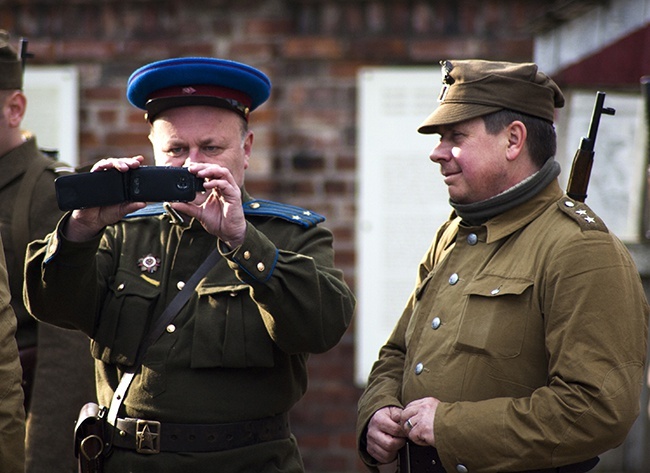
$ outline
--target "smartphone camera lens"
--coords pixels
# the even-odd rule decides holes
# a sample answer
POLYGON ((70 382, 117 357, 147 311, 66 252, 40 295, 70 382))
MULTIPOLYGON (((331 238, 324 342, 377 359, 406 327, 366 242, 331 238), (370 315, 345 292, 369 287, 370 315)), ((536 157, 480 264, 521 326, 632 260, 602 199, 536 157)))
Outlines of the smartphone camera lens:
POLYGON ((178 181, 176 185, 179 190, 187 190, 189 187, 189 183, 187 177, 183 176, 180 176, 178 181))

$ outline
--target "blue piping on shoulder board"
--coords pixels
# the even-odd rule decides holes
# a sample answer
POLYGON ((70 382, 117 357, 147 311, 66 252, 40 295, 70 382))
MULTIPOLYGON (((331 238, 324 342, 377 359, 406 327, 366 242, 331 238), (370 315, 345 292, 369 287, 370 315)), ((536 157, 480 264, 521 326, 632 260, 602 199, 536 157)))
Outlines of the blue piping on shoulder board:
MULTIPOLYGON (((257 199, 243 203, 245 216, 263 216, 280 218, 292 223, 308 228, 316 225, 326 220, 324 216, 315 212, 297 206, 265 200, 257 199)), ((125 218, 131 218, 160 215, 165 212, 162 203, 152 203, 141 209, 125 216, 125 218)))
POLYGON ((243 203, 245 214, 253 216, 271 216, 281 218, 295 224, 308 228, 325 221, 325 217, 315 212, 299 207, 287 204, 265 200, 257 199, 243 203))

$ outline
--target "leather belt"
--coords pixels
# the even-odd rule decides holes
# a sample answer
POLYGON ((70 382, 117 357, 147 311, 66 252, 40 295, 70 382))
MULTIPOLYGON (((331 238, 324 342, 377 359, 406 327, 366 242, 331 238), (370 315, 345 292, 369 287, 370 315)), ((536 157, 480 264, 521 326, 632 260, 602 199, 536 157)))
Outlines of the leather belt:
POLYGON ((144 454, 155 454, 161 452, 215 452, 248 446, 264 442, 289 438, 290 434, 289 422, 287 412, 276 416, 255 420, 242 422, 218 424, 189 424, 163 423, 149 420, 130 418, 118 418, 116 423, 112 440, 112 446, 120 448, 131 449, 144 454))
MULTIPOLYGON (((399 452, 398 461, 399 469, 399 473, 447 473, 443 467, 436 449, 432 447, 424 447, 408 442, 399 452)), ((582 462, 555 468, 542 469, 525 471, 519 473, 584 473, 589 471, 594 468, 599 461, 599 457, 596 457, 582 462)), ((457 471, 462 471, 462 465, 458 465, 457 471)))

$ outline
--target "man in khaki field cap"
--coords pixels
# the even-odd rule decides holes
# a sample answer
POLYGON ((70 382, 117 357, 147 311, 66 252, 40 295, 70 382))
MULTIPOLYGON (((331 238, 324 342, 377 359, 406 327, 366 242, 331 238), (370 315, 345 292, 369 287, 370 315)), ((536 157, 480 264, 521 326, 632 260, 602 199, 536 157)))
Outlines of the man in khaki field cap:
POLYGON ((554 159, 556 144, 554 109, 565 103, 559 87, 533 63, 521 64, 476 60, 442 61, 443 85, 437 109, 419 126, 419 133, 441 135, 429 158, 439 165, 454 210, 449 220, 442 225, 418 269, 416 286, 391 336, 381 350, 359 404, 357 439, 361 458, 372 471, 485 473, 492 472, 578 473, 592 470, 602 453, 622 443, 638 414, 646 350, 648 306, 638 273, 626 248, 586 204, 570 199, 558 186, 559 165, 554 159))

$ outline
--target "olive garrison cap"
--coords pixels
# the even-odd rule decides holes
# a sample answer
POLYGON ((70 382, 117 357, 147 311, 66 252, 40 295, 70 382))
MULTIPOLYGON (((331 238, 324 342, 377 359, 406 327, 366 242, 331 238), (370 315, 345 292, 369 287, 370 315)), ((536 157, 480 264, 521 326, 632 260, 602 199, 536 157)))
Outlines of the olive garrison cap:
POLYGON ((22 63, 16 51, 9 42, 9 34, 4 30, 0 30, 0 90, 22 89, 23 83, 23 78, 22 63))
POLYGON ((127 98, 134 106, 147 111, 147 119, 152 122, 156 115, 169 108, 196 105, 208 105, 232 110, 247 120, 250 112, 267 100, 270 94, 271 82, 265 74, 251 66, 230 60, 202 57, 185 57, 159 61, 143 66, 132 73, 127 83, 127 98))
POLYGON ((439 105, 419 127, 418 132, 425 134, 435 133, 438 126, 456 123, 489 114, 503 109, 507 109, 544 119, 552 123, 554 119, 554 109, 564 106, 564 98, 560 89, 552 79, 538 70, 538 66, 533 63, 515 63, 478 60, 441 60, 443 86, 438 99, 439 105))

